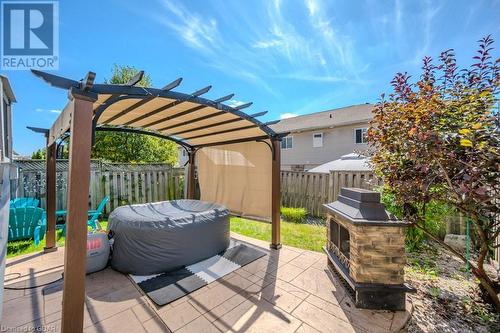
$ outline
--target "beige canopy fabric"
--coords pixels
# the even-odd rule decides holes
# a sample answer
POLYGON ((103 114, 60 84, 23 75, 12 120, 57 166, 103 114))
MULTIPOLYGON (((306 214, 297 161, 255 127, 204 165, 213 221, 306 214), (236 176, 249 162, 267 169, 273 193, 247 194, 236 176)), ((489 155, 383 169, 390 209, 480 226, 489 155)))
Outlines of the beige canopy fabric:
POLYGON ((201 193, 201 200, 219 203, 225 205, 233 214, 249 217, 253 217, 270 221, 271 215, 271 180, 272 154, 268 145, 262 142, 246 142, 242 143, 202 148, 196 153, 198 172, 198 177, 201 193))
MULTIPOLYGON (((184 140, 188 144, 193 146, 232 140, 236 139, 257 137, 266 135, 259 125, 238 115, 223 111, 213 107, 189 101, 177 101, 173 99, 158 97, 148 99, 140 98, 128 98, 114 103, 106 107, 98 119, 97 125, 111 125, 120 126, 125 125, 131 127, 154 131, 161 134, 175 137, 184 140)), ((95 110, 104 105, 113 95, 99 95, 93 106, 95 110)))

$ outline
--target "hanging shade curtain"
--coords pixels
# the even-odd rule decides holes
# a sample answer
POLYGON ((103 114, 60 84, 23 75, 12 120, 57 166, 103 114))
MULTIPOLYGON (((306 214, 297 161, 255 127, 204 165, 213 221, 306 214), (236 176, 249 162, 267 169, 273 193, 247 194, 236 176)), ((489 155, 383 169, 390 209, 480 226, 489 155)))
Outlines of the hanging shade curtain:
POLYGON ((271 180, 272 154, 269 146, 262 142, 246 142, 244 143, 206 147, 196 153, 197 158, 198 176, 201 193, 201 200, 223 204, 234 214, 249 217, 270 220, 271 214, 271 180))

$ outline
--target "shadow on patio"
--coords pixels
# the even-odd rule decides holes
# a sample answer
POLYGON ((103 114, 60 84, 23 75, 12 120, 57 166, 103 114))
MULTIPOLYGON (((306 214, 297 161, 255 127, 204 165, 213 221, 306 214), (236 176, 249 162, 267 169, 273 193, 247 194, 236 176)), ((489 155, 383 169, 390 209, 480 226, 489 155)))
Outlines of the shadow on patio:
MULTIPOLYGON (((327 267, 325 255, 318 253, 284 246, 281 250, 267 250, 269 244, 265 242, 233 234, 234 238, 265 250, 269 254, 192 293, 165 306, 159 307, 153 304, 128 277, 109 268, 87 276, 84 328, 86 332, 117 332, 121 331, 140 332, 166 331, 181 332, 368 332, 395 332, 400 330, 409 318, 409 312, 372 311, 356 309, 340 283, 327 267)), ((62 293, 62 281, 43 287, 25 290, 5 290, 3 326, 25 328, 43 327, 49 331, 60 331, 62 293)), ((63 248, 59 251, 41 256, 33 255, 9 260, 7 273, 9 287, 22 287, 40 285, 60 278, 62 270, 63 248)))

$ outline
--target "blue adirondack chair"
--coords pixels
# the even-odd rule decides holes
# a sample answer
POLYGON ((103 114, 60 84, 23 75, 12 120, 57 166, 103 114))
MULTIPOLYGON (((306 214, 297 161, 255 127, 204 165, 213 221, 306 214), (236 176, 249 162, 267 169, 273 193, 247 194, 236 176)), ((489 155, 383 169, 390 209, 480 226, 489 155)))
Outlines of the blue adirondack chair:
MULTIPOLYGON (((105 207, 110 198, 109 196, 105 196, 99 205, 96 210, 89 210, 88 213, 88 218, 87 225, 95 231, 98 227, 96 222, 102 214, 105 207)), ((66 231, 66 224, 62 224, 61 227, 63 235, 65 235, 66 231)), ((66 211, 59 211, 55 214, 59 216, 66 215, 66 211)))
POLYGON ((10 208, 29 207, 38 207, 39 203, 39 199, 26 197, 20 197, 22 198, 17 198, 10 200, 10 208))
POLYGON ((16 208, 10 208, 8 232, 8 240, 11 241, 27 239, 34 239, 35 246, 39 245, 40 240, 44 238, 46 226, 45 214, 43 209, 36 207, 18 207, 16 208))

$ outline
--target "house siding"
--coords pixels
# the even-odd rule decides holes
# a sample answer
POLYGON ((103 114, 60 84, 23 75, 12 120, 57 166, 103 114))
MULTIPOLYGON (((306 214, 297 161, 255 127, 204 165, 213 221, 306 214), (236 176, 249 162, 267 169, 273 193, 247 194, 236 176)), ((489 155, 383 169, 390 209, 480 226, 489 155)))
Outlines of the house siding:
POLYGON ((368 149, 368 144, 355 144, 355 129, 369 127, 368 121, 359 123, 322 130, 315 130, 293 133, 289 134, 293 137, 293 146, 289 149, 282 149, 281 154, 281 162, 283 170, 299 170, 303 167, 305 171, 322 164, 339 158, 343 155, 354 152, 362 152, 368 149), (323 133, 323 147, 313 148, 313 133, 323 133))

